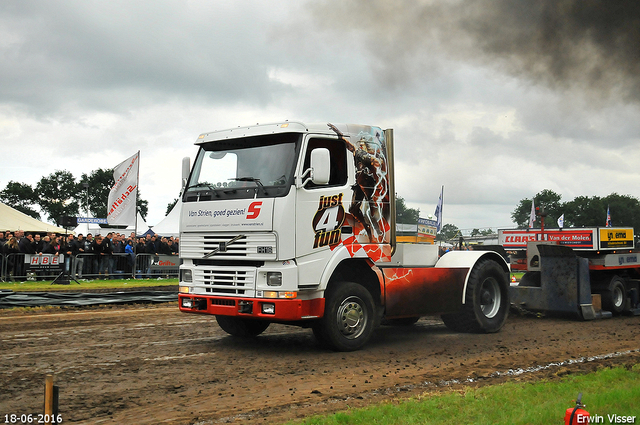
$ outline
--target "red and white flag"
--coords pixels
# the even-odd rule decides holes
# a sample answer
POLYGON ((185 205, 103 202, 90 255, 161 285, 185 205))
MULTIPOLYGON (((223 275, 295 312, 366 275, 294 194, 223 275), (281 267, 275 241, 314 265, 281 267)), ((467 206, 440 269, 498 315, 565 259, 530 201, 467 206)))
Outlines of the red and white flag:
POLYGON ((536 220, 536 213, 535 208, 534 199, 532 199, 532 203, 529 221, 529 228, 533 228, 536 220))
POLYGON ((138 186, 139 164, 139 150, 136 154, 121 163, 114 168, 114 177, 115 183, 109 194, 107 208, 107 222, 111 225, 136 225, 136 201, 138 186))

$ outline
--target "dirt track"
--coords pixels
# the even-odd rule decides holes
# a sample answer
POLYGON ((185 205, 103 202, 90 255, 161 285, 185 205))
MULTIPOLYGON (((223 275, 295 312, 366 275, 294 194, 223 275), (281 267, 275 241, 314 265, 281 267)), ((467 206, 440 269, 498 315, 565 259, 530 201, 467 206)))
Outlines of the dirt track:
POLYGON ((437 319, 423 319, 411 327, 382 327, 377 330, 372 341, 364 350, 352 353, 335 353, 320 348, 309 330, 273 324, 262 336, 249 340, 239 340, 228 336, 219 329, 213 317, 180 313, 175 306, 142 306, 22 315, 0 311, 0 414, 3 421, 5 414, 37 414, 42 412, 44 376, 51 372, 60 390, 60 413, 66 423, 225 423, 281 423, 287 420, 429 391, 513 380, 560 376, 613 364, 640 363, 640 317, 623 317, 591 322, 582 322, 566 319, 511 315, 504 329, 499 334, 483 335, 458 334, 450 331, 437 319), (518 370, 558 362, 567 363, 520 374, 518 370), (583 358, 618 353, 606 358, 583 358))

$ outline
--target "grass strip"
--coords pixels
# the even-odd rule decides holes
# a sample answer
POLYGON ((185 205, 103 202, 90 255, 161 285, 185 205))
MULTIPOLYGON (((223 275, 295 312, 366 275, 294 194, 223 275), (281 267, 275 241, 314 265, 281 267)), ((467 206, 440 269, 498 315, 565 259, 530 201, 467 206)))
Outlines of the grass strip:
POLYGON ((578 393, 583 392, 582 400, 591 416, 593 423, 640 423, 640 364, 627 367, 606 368, 590 374, 569 376, 557 381, 541 381, 529 383, 508 383, 434 395, 427 393, 415 398, 385 403, 361 409, 355 409, 322 417, 314 417, 289 424, 322 425, 337 424, 442 425, 475 424, 482 425, 505 424, 542 424, 563 423, 566 410, 574 407, 578 393), (619 418, 627 418, 624 422, 619 418))
POLYGON ((97 280, 78 280, 79 284, 73 281, 68 285, 51 284, 52 281, 0 282, 0 290, 11 290, 15 292, 24 292, 35 291, 42 292, 67 291, 71 290, 80 292, 89 289, 117 289, 141 287, 162 286, 178 285, 178 278, 172 279, 131 279, 97 280))

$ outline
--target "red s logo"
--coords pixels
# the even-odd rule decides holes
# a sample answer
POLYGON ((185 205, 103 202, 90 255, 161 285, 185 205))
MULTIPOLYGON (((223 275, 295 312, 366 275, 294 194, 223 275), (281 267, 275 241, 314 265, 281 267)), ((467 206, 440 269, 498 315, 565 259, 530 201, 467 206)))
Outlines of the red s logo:
POLYGON ((260 213, 260 210, 262 205, 262 201, 258 201, 251 203, 248 209, 249 214, 247 214, 246 219, 254 219, 258 217, 260 213))

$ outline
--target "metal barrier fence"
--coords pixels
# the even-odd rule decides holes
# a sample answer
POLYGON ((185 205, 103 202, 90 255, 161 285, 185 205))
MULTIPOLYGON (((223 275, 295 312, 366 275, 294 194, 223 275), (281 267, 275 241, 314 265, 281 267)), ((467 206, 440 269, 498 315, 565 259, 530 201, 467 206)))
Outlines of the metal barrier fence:
POLYGON ((71 279, 125 279, 130 278, 143 279, 178 278, 180 261, 178 256, 167 255, 115 253, 110 255, 81 254, 69 257, 64 255, 14 253, 16 254, 0 255, 0 280, 5 281, 19 280, 17 281, 53 280, 62 274, 71 279))

